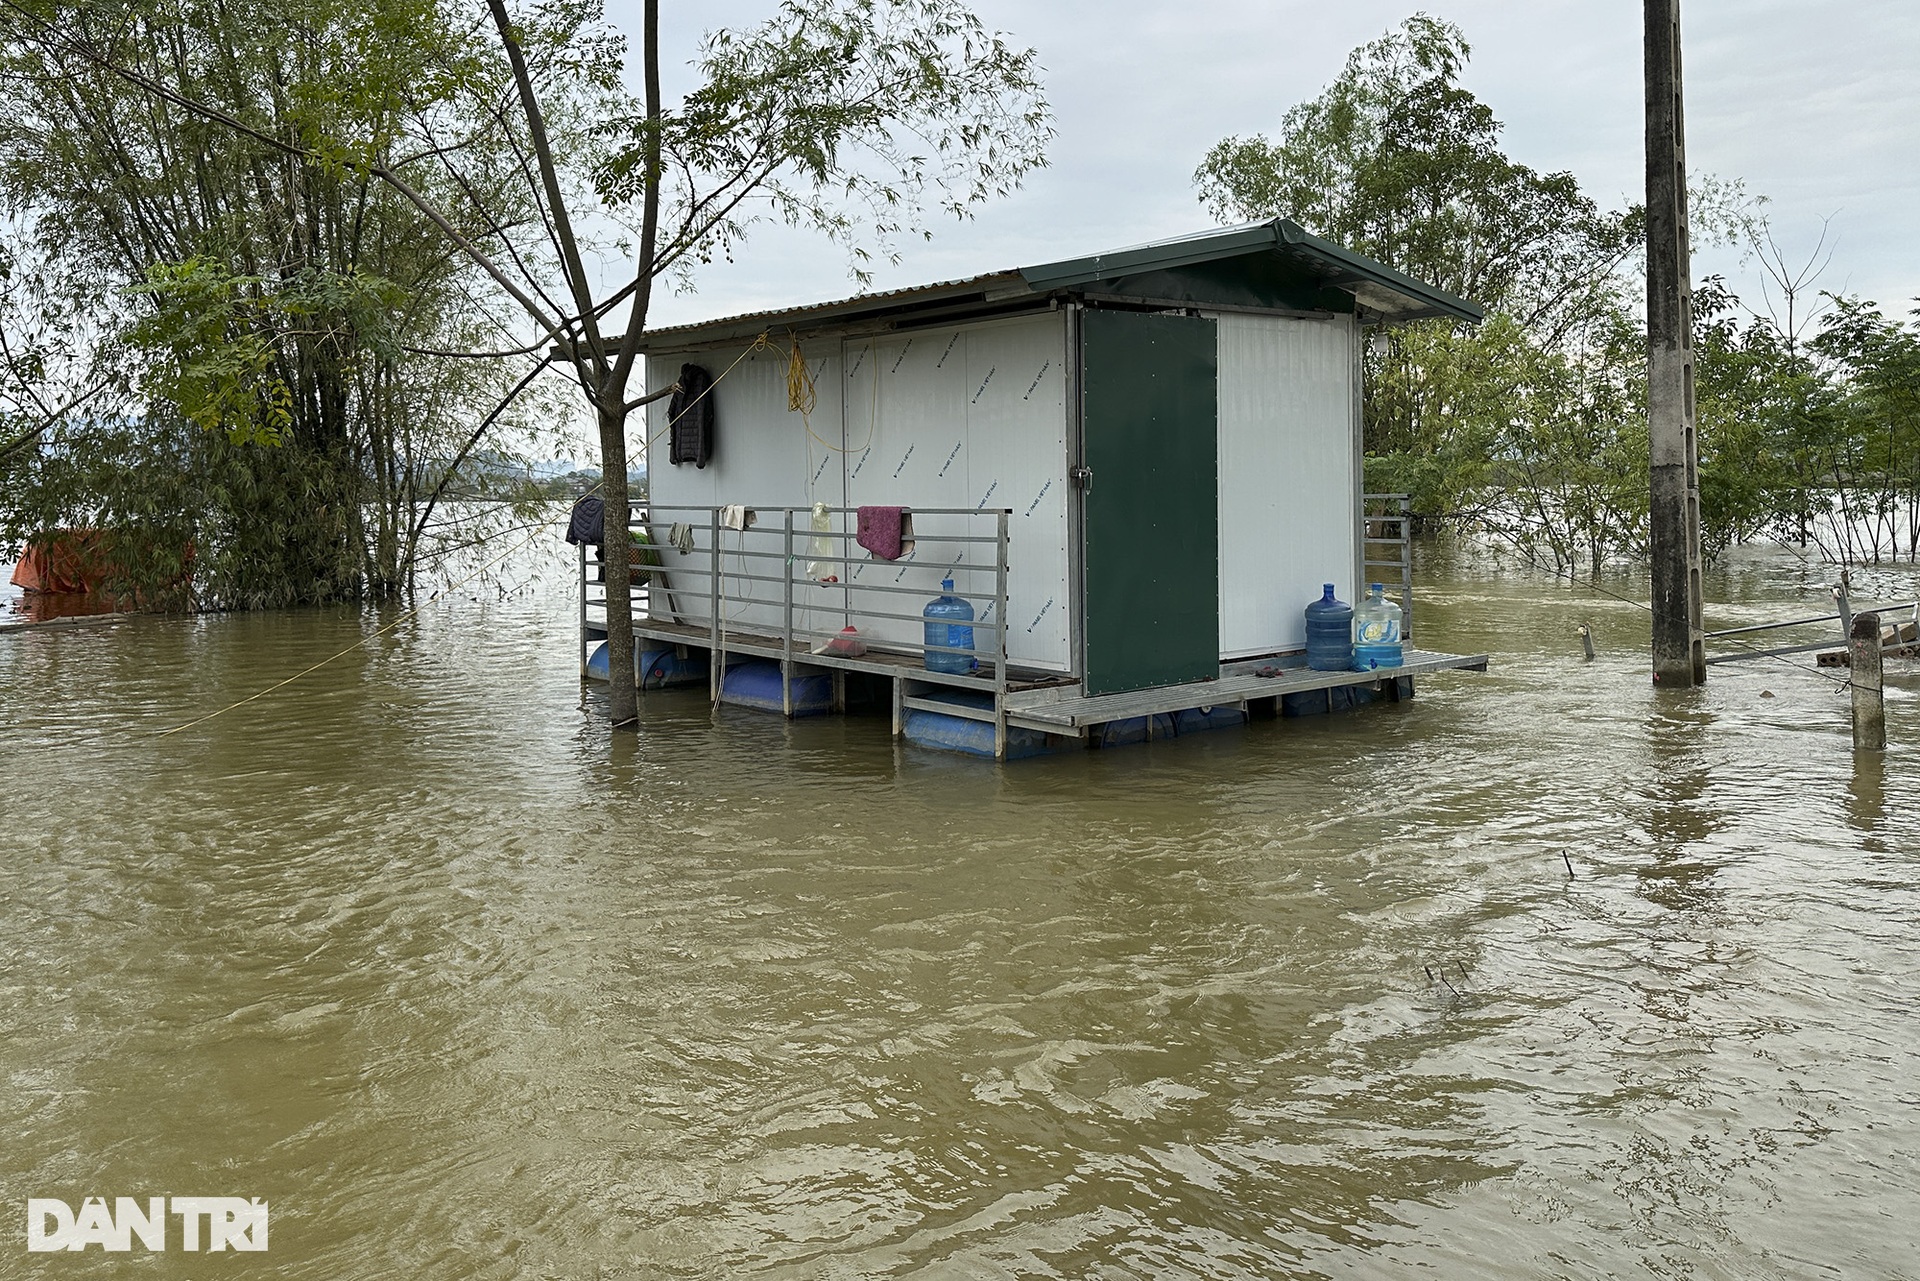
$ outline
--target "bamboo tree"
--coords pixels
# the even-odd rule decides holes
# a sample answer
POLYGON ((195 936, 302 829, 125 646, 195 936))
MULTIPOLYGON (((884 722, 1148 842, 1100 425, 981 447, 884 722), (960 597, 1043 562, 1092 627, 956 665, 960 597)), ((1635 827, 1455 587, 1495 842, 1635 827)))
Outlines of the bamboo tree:
MULTIPOLYGON (((135 13, 87 8, 0 10, 0 36, 18 110, 0 125, 0 185, 37 233, 41 262, 83 282, 88 313, 69 338, 99 352, 95 363, 114 370, 113 395, 89 406, 93 422, 66 424, 55 451, 40 450, 0 515, 11 529, 121 517, 169 524, 169 538, 194 543, 202 573, 221 603, 248 605, 403 591, 420 550, 421 479, 462 416, 487 415, 513 374, 493 362, 461 362, 443 348, 469 345, 484 319, 472 301, 471 271, 413 208, 314 150, 297 156, 179 105, 188 94, 250 123, 253 132, 284 141, 354 128, 392 135, 408 106, 392 80, 399 67, 456 56, 446 24, 419 23, 365 58, 349 42, 361 17, 336 3, 238 15, 209 0, 173 0, 135 13), (102 419, 152 423, 154 443, 170 438, 161 421, 178 413, 215 436, 170 452, 125 448, 127 433, 102 419), (172 474, 186 461, 235 481, 250 468, 255 482, 182 486, 172 474), (190 506, 162 512, 159 497, 190 506), (100 453, 98 467, 73 455, 100 453)), ((502 209, 512 189, 488 178, 502 209)), ((414 106, 434 103, 414 87, 414 106)))
MULTIPOLYGON (((701 84, 671 111, 661 99, 657 0, 646 0, 641 46, 644 100, 571 135, 565 152, 551 135, 552 106, 578 80, 597 9, 566 6, 515 13, 500 0, 487 0, 504 77, 473 57, 445 70, 480 121, 506 125, 491 89, 504 79, 518 107, 505 144, 515 149, 535 218, 530 226, 496 213, 465 178, 466 127, 443 113, 413 120, 405 151, 399 138, 313 133, 288 138, 262 130, 231 110, 170 86, 101 44, 78 38, 36 0, 1 0, 46 46, 77 56, 207 123, 242 134, 294 161, 317 161, 385 185, 432 223, 449 244, 522 312, 527 350, 551 345, 572 371, 599 429, 606 496, 609 599, 628 597, 626 419, 652 397, 627 394, 660 275, 686 277, 712 254, 730 252, 759 218, 814 228, 845 245, 862 280, 875 255, 894 257, 897 236, 922 232, 928 211, 960 216, 983 200, 1011 191, 1042 159, 1051 121, 1036 79, 1035 56, 988 32, 958 0, 788 0, 758 27, 709 34, 696 62, 701 84), (616 223, 637 206, 641 225, 626 284, 596 300, 594 266, 580 233, 583 210, 616 223), (418 173, 445 174, 467 197, 458 208, 481 215, 476 229, 421 183, 418 173), (585 174, 594 195, 582 202, 567 181, 585 174)), ((636 713, 630 612, 609 609, 612 718, 626 724, 636 713)), ((411 9, 398 4, 376 10, 386 22, 407 22, 411 9)))

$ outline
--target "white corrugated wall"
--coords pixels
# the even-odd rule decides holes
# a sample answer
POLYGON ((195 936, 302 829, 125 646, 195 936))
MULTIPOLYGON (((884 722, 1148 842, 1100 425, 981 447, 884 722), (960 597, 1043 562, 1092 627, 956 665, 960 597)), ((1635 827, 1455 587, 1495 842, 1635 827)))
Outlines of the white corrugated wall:
POLYGON ((1219 422, 1220 638, 1223 659, 1304 647, 1303 609, 1331 581, 1343 601, 1354 602, 1353 570, 1358 527, 1354 437, 1353 352, 1357 333, 1351 318, 1313 319, 1219 314, 1219 422))
MULTIPOLYGON (((1049 314, 847 341, 844 348, 848 506, 879 504, 926 508, 1009 509, 1009 654, 1016 663, 1059 671, 1070 668, 1068 609, 1065 330, 1063 313, 1049 314)), ((913 588, 929 599, 938 594, 940 580, 963 553, 973 562, 991 564, 987 547, 942 542, 931 534, 958 526, 930 517, 916 526, 920 542, 911 558, 895 563, 861 561, 854 573, 913 588)), ((956 574, 958 589, 990 598, 995 583, 992 573, 956 574)), ((891 622, 878 631, 886 639, 918 638, 916 624, 891 622)), ((990 533, 994 525, 983 517, 971 521, 969 532, 990 533)), ((976 604, 982 624, 991 621, 990 606, 976 604)))
MULTIPOLYGON (((803 344, 803 357, 814 380, 817 402, 809 416, 788 410, 788 351, 760 350, 740 359, 751 344, 744 342, 737 348, 686 353, 657 353, 647 359, 648 392, 671 385, 685 362, 699 364, 718 380, 713 390, 716 424, 714 455, 706 468, 672 464, 666 434, 668 398, 653 402, 646 410, 649 501, 657 511, 653 530, 658 541, 673 521, 696 518, 666 509, 673 504, 703 507, 737 503, 765 509, 808 506, 817 501, 842 507, 845 492, 839 445, 842 427, 838 343, 803 344)), ((783 546, 784 538, 721 532, 723 590, 729 602, 722 613, 730 627, 777 635, 782 617, 781 607, 740 604, 750 589, 758 598, 779 599, 779 583, 750 583, 742 573, 778 576, 777 562, 739 555, 741 546, 762 550, 783 546)), ((709 620, 707 532, 702 529, 696 556, 703 574, 674 581, 673 610, 682 621, 704 624, 709 620)), ((804 587, 795 599, 816 606, 815 624, 830 631, 841 625, 835 608, 841 594, 815 589, 821 600, 809 602, 804 587)), ((781 518, 769 514, 757 529, 780 529, 781 518)), ((665 556, 669 575, 682 558, 668 551, 665 556)))
MULTIPOLYGON (((1010 509, 1009 649, 1014 662, 1054 670, 1069 670, 1065 321, 1062 312, 878 337, 802 343, 819 400, 806 425, 788 408, 786 351, 754 353, 717 383, 715 457, 706 469, 669 465, 665 399, 649 406, 649 485, 653 504, 743 504, 756 507, 894 505, 912 508, 1010 509)), ((889 564, 857 552, 852 577, 912 588, 908 595, 855 594, 855 603, 915 615, 964 551, 970 560, 991 563, 991 548, 942 542, 937 535, 958 525, 929 517, 919 524, 920 543, 911 557, 889 564)), ((719 378, 747 346, 692 355, 657 353, 648 362, 649 391, 669 385, 689 359, 719 378)), ((842 591, 802 586, 795 597, 815 628, 837 629, 842 591)), ((779 610, 733 605, 724 612, 730 627, 775 632, 779 610)), ((872 620, 859 625, 875 641, 920 639, 915 622, 872 620)), ((710 614, 704 579, 676 600, 680 618, 704 623, 710 614)), ((733 577, 742 566, 773 575, 778 566, 722 555, 731 600, 747 586, 733 577)), ((958 586, 991 598, 995 575, 985 571, 958 586)), ((992 533, 994 522, 982 516, 967 523, 969 532, 992 533)), ((778 584, 755 584, 758 594, 778 594, 778 584)), ((734 547, 740 536, 723 532, 722 550, 734 547)), ((659 528, 679 516, 662 509, 659 528)), ((980 622, 991 622, 989 606, 982 604, 980 622)))

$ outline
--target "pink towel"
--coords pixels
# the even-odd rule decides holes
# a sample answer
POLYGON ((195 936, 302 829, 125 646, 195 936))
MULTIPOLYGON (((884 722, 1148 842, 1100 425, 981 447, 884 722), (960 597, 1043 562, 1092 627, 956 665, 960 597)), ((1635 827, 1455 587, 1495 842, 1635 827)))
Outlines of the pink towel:
POLYGON ((914 545, 911 516, 907 508, 895 506, 860 506, 857 511, 856 542, 877 558, 892 561, 912 550, 914 545))

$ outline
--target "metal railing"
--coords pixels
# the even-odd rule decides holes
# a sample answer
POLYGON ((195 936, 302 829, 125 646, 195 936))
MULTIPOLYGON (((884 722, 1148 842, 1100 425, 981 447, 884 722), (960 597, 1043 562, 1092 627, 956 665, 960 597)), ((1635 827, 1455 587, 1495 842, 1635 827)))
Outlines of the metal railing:
MULTIPOLYGON (((815 507, 746 508, 653 504, 630 523, 646 537, 636 548, 631 595, 637 632, 709 648, 711 689, 718 700, 729 653, 779 658, 784 709, 792 712, 791 682, 796 665, 862 671, 992 693, 998 725, 1009 677, 1007 625, 1009 509, 912 508, 914 551, 894 561, 872 558, 856 541, 856 508, 824 507, 828 528, 814 529, 815 507), (949 576, 957 583, 951 594, 973 605, 972 646, 926 644, 925 617, 916 606, 941 591, 938 583, 949 576), (963 657, 965 672, 927 670, 928 654, 963 657)), ((606 592, 594 593, 596 563, 582 547, 580 558, 583 672, 591 633, 605 630, 606 592)))
POLYGON ((1365 593, 1367 584, 1376 581, 1398 585, 1403 640, 1412 636, 1413 569, 1410 495, 1405 493, 1367 493, 1362 495, 1361 523, 1363 582, 1355 585, 1356 604, 1365 593), (1376 570, 1390 570, 1392 574, 1375 577, 1376 570))
POLYGON ((1738 641, 1732 642, 1744 647, 1738 652, 1711 654, 1705 659, 1709 665, 1763 658, 1774 658, 1822 650, 1847 650, 1854 616, 1859 613, 1876 612, 1881 616, 1884 628, 1891 626, 1892 638, 1888 641, 1883 630, 1882 654, 1898 653, 1913 649, 1920 643, 1920 600, 1859 607, 1852 602, 1848 585, 1845 581, 1829 589, 1837 607, 1833 613, 1703 632, 1703 639, 1709 643, 1776 631, 1838 623, 1838 638, 1760 649, 1738 641), (1910 618, 1904 622, 1888 620, 1898 611, 1910 611, 1910 618))

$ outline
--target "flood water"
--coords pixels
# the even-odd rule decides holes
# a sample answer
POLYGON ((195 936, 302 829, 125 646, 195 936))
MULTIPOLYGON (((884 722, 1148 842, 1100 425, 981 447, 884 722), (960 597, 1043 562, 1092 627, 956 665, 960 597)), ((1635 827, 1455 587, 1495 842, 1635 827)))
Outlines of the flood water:
MULTIPOLYGON (((1415 701, 1002 767, 894 745, 883 722, 712 714, 700 693, 646 694, 641 733, 615 736, 579 687, 564 558, 546 580, 443 601, 289 686, 169 738, 155 736, 296 673, 393 620, 339 609, 0 633, 0 985, 1 1277, 567 1278, 588 1277, 1542 1277, 1879 1278, 1920 1276, 1920 915, 1920 681, 1890 674, 1888 754, 1855 758, 1840 674, 1770 660, 1718 668, 1701 692, 1649 689, 1645 611, 1462 551, 1428 555, 1414 624, 1423 646, 1494 655, 1492 672, 1424 678, 1415 701), (25 1198, 193 1194, 269 1199, 268 1254, 26 1254, 25 1198), (1579 621, 1592 619, 1601 657, 1580 661, 1579 621)), ((1774 551, 1742 555, 1713 574, 1709 626, 1821 612, 1828 573, 1774 551)), ((1904 569, 1856 584, 1911 599, 1904 569)))

